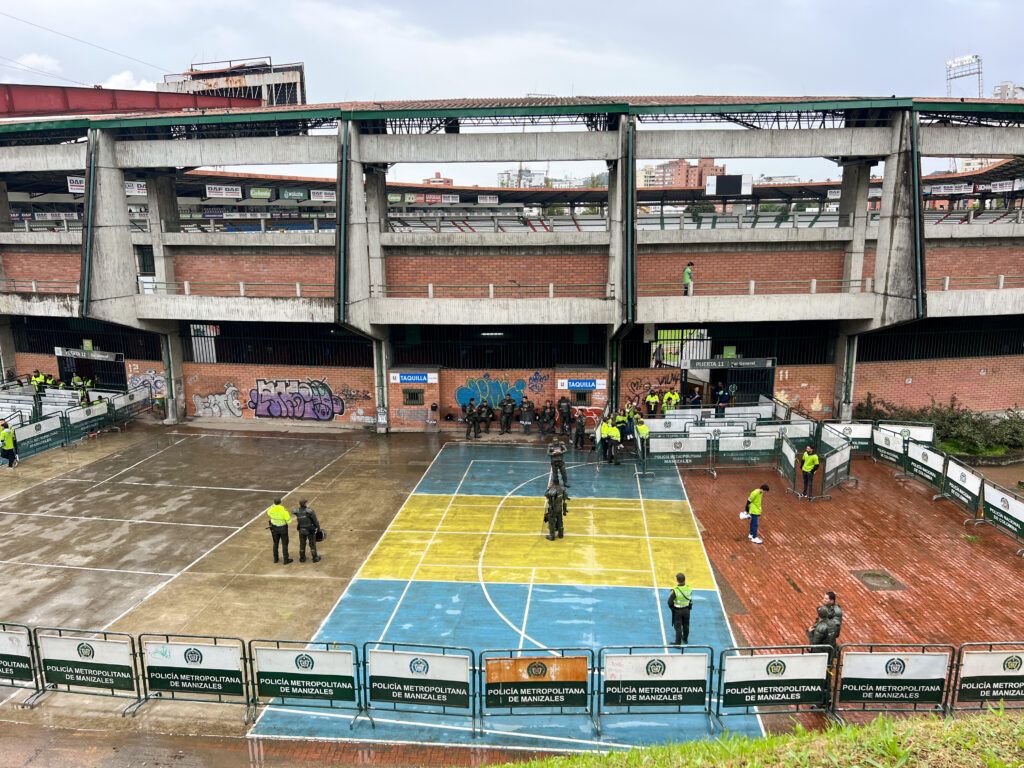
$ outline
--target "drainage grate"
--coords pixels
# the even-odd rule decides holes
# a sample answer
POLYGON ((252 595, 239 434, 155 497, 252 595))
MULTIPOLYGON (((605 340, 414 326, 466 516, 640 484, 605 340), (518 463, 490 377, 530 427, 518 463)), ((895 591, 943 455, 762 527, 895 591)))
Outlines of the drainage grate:
POLYGON ((906 587, 885 570, 870 570, 866 571, 855 571, 851 573, 859 580, 871 591, 893 591, 904 590, 906 587))

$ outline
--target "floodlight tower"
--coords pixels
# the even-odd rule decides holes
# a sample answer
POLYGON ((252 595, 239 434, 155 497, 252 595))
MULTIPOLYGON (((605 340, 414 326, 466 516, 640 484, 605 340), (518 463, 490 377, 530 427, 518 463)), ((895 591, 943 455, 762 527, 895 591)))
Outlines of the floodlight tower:
MULTIPOLYGON (((951 99, 953 95, 953 80, 976 77, 977 83, 977 98, 984 98, 982 62, 981 55, 969 54, 946 61, 946 96, 951 99)), ((951 168, 952 172, 957 172, 956 158, 951 158, 951 168)))

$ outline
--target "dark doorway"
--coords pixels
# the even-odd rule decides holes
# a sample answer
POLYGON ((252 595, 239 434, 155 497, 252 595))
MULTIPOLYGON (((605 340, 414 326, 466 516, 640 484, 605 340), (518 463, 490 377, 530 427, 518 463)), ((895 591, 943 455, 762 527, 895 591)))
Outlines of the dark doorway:
POLYGON ((124 391, 128 389, 124 361, 116 361, 94 360, 65 356, 57 356, 59 378, 68 385, 76 374, 84 380, 91 379, 95 388, 124 391))

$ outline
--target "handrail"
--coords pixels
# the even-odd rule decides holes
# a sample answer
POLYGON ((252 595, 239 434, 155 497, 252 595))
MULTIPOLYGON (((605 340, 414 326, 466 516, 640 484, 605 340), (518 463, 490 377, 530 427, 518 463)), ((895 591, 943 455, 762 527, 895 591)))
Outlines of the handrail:
POLYGON ((79 285, 78 281, 56 280, 38 280, 18 278, 0 278, 0 293, 43 293, 66 294, 79 294, 79 285))
POLYGON ((486 284, 378 284, 371 286, 371 296, 379 298, 502 298, 592 298, 607 299, 614 298, 613 287, 606 283, 564 283, 526 284, 498 283, 486 284))
POLYGON ((1008 288, 1024 288, 1024 275, 956 275, 952 276, 932 277, 926 280, 926 289, 939 291, 962 290, 1002 290, 1008 288))
MULTIPOLYGON (((786 280, 702 281, 693 283, 691 296, 747 295, 843 293, 852 292, 872 292, 872 278, 865 278, 860 280, 803 278, 786 280)), ((646 296, 661 296, 684 295, 682 279, 672 281, 639 283, 638 287, 640 294, 646 296)))
POLYGON ((266 298, 319 298, 332 297, 334 293, 334 285, 325 283, 285 282, 232 281, 204 282, 182 281, 162 282, 140 277, 137 286, 139 295, 191 295, 228 297, 232 296, 266 298))

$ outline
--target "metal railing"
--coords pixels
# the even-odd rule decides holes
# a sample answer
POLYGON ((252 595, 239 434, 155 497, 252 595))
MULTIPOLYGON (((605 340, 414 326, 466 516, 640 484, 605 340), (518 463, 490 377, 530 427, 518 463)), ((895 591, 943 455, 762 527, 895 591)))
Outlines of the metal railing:
POLYGON ((850 214, 800 212, 790 213, 758 213, 744 214, 700 213, 678 212, 662 214, 640 212, 637 217, 637 230, 669 230, 744 229, 811 228, 834 228, 851 226, 851 218, 850 214))
POLYGON ((166 282, 151 281, 145 278, 140 278, 138 284, 138 292, 143 295, 187 295, 225 297, 323 298, 332 298, 334 294, 334 284, 253 282, 247 281, 203 282, 184 281, 166 282))
POLYGON ((390 213, 385 224, 386 231, 401 233, 441 234, 514 233, 527 234, 544 233, 601 232, 608 231, 608 220, 603 216, 556 216, 552 217, 509 215, 398 215, 390 213))
POLYGON ((928 290, 938 291, 979 290, 998 290, 1018 288, 1024 288, 1024 275, 993 275, 971 276, 956 275, 931 278, 926 279, 926 286, 928 290))
POLYGON ((34 294, 43 293, 79 295, 80 286, 77 281, 44 280, 14 279, 1 278, 0 283, 0 293, 29 293, 34 294))
MULTIPOLYGON (((692 284, 691 296, 778 295, 783 294, 818 294, 871 293, 873 285, 871 277, 860 280, 819 279, 767 280, 731 281, 701 281, 692 284)), ((638 293, 639 297, 684 296, 682 279, 674 281, 638 284, 638 293)))
POLYGON ((557 284, 552 282, 544 284, 479 284, 459 285, 430 283, 426 284, 404 285, 391 284, 371 286, 371 296, 378 298, 423 298, 436 299, 463 298, 492 299, 561 298, 585 298, 614 299, 614 287, 605 283, 589 283, 557 284))

